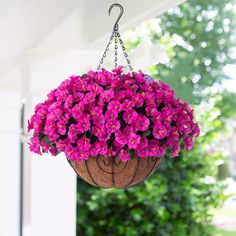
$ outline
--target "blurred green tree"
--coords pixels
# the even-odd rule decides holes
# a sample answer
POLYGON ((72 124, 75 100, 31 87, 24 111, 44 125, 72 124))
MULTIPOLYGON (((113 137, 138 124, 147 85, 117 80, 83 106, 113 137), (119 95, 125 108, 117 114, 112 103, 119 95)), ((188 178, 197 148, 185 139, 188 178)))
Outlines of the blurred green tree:
MULTIPOLYGON (((203 236, 212 235, 211 218, 211 210, 221 204, 227 198, 223 193, 224 186, 214 180, 217 173, 217 161, 223 157, 218 153, 212 153, 206 148, 223 128, 225 119, 233 115, 235 111, 235 95, 220 89, 220 85, 227 77, 224 73, 223 68, 226 64, 235 63, 231 49, 235 46, 235 34, 234 30, 235 20, 233 9, 235 1, 225 0, 213 0, 209 1, 201 0, 191 0, 163 14, 160 18, 161 31, 157 32, 147 21, 146 26, 150 32, 149 39, 152 43, 165 45, 171 59, 169 63, 151 66, 150 70, 154 77, 170 84, 172 88, 176 90, 178 96, 194 105, 200 104, 196 111, 204 136, 198 139, 197 144, 191 152, 187 153, 183 151, 179 157, 174 159, 164 158, 162 165, 150 179, 139 185, 125 190, 103 190, 90 186, 79 179, 77 195, 78 202, 77 217, 77 236, 94 236, 107 235, 142 236, 146 235, 157 236, 203 236), (207 101, 211 101, 211 105, 207 106, 207 101), (206 108, 201 109, 205 102, 206 108), (213 89, 218 86, 217 92, 213 89)), ((145 42, 146 38, 142 38, 142 35, 138 35, 137 40, 127 41, 128 47, 136 47, 145 42)))

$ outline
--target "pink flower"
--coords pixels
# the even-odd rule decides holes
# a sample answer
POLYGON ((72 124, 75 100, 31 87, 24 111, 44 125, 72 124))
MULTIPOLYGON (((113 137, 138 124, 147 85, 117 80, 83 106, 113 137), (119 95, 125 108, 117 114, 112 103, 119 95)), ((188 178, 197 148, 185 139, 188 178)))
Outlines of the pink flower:
POLYGON ((113 141, 113 145, 116 150, 119 150, 124 147, 125 144, 118 143, 116 139, 113 141))
POLYGON ((168 107, 164 107, 161 112, 162 116, 162 119, 166 125, 171 123, 171 122, 173 118, 173 114, 172 116, 173 112, 173 109, 168 107))
POLYGON ((107 110, 112 110, 116 111, 117 114, 121 109, 121 105, 119 101, 114 101, 116 100, 112 101, 109 103, 107 108, 109 109, 107 110))
POLYGON ((64 107, 68 109, 72 107, 72 106, 75 101, 74 96, 70 94, 70 96, 69 94, 65 101, 64 106, 64 107))
POLYGON ((91 146, 91 156, 96 157, 100 152, 102 148, 102 143, 101 142, 97 142, 91 146))
POLYGON ((124 121, 128 124, 130 124, 134 122, 136 122, 136 120, 138 116, 137 112, 131 109, 130 110, 126 110, 123 115, 123 117, 124 121))
POLYGON ((66 150, 65 148, 65 153, 66 157, 70 160, 75 160, 75 155, 76 151, 75 148, 70 145, 67 145, 66 150))
POLYGON ((83 100, 83 103, 86 104, 90 104, 94 102, 95 102, 95 98, 96 94, 92 93, 88 93, 84 96, 83 100))
POLYGON ((148 145, 148 139, 145 137, 141 137, 140 140, 140 142, 137 147, 137 150, 141 150, 146 148, 148 145))
POLYGON ((149 106, 147 107, 146 108, 146 112, 148 116, 154 116, 152 115, 157 114, 157 110, 156 106, 149 106))
POLYGON ((143 115, 139 115, 133 124, 134 129, 135 133, 137 131, 145 131, 149 128, 150 122, 148 118, 143 115))
POLYGON ((160 144, 159 144, 158 140, 153 139, 151 140, 150 141, 148 147, 148 152, 149 156, 155 156, 159 157, 160 153, 159 152, 159 148, 160 144))
POLYGON ((52 156, 56 156, 57 154, 57 149, 55 147, 51 147, 50 146, 49 151, 52 156))
POLYGON ((93 123, 98 126, 103 127, 105 122, 105 118, 103 114, 96 114, 98 115, 94 115, 92 118, 93 123))
POLYGON ((144 100, 141 94, 138 93, 134 95, 133 100, 136 107, 141 107, 143 105, 144 101, 144 100))
POLYGON ((132 149, 138 148, 137 147, 140 142, 140 136, 136 134, 133 132, 131 132, 128 138, 128 143, 127 143, 129 148, 132 149))
POLYGON ((37 154, 42 155, 40 148, 40 139, 39 141, 38 137, 34 136, 30 138, 29 148, 31 152, 33 152, 37 154))
POLYGON ((89 85, 89 89, 91 92, 92 93, 96 95, 101 94, 103 91, 102 87, 95 83, 91 85, 89 85))
POLYGON ((107 121, 116 119, 118 116, 118 115, 117 111, 113 110, 107 110, 105 114, 105 120, 107 121))
POLYGON ((52 120, 47 120, 45 124, 44 130, 44 134, 49 135, 55 133, 56 133, 56 123, 52 120))
POLYGON ((117 120, 112 119, 112 120, 107 121, 106 126, 108 132, 110 133, 114 133, 114 132, 119 130, 120 128, 120 122, 117 120))
POLYGON ((116 142, 122 145, 123 145, 127 144, 128 140, 127 138, 130 134, 130 127, 128 126, 122 131, 117 131, 115 134, 115 138, 116 142))
POLYGON ((89 130, 90 130, 90 125, 91 127, 90 120, 89 121, 90 117, 88 114, 84 114, 78 121, 76 128, 77 126, 77 132, 79 133, 83 133, 89 130))
POLYGON ((59 134, 64 135, 66 134, 66 122, 63 120, 59 120, 57 123, 57 130, 59 134))
POLYGON ((151 117, 152 115, 152 119, 153 123, 160 123, 162 119, 161 117, 161 113, 158 111, 154 111, 150 113, 152 113, 151 117))
POLYGON ((119 152, 119 155, 120 159, 124 162, 128 162, 126 161, 130 160, 130 155, 128 151, 123 149, 119 152))
POLYGON ((90 115, 93 117, 98 117, 102 115, 103 117, 103 109, 102 111, 103 107, 101 106, 97 106, 93 107, 90 111, 90 115))
POLYGON ((192 133, 193 131, 193 136, 198 137, 200 134, 200 129, 198 125, 199 124, 194 123, 193 126, 192 133))
POLYGON ((77 143, 77 146, 80 151, 84 151, 85 152, 89 151, 91 147, 90 141, 91 140, 86 137, 81 137, 83 138, 78 139, 76 143, 77 143))
POLYGON ((66 140, 58 140, 60 141, 56 142, 56 147, 58 151, 63 152, 65 151, 68 144, 68 141, 66 140))
POLYGON ((166 130, 165 126, 162 125, 157 123, 157 124, 154 125, 153 130, 153 135, 155 138, 160 140, 166 137, 167 137, 168 133, 167 128, 166 130))
POLYGON ((99 153, 101 154, 99 155, 107 156, 108 152, 108 147, 106 143, 103 143, 102 147, 101 145, 101 149, 99 153))
POLYGON ((113 148, 108 148, 108 150, 106 156, 109 157, 113 157, 117 155, 117 153, 116 152, 111 149, 113 148))
POLYGON ((169 135, 167 139, 167 144, 170 145, 173 143, 178 142, 180 140, 180 136, 176 128, 172 128, 172 130, 169 135))
POLYGON ((142 158, 146 158, 149 157, 149 153, 147 148, 143 148, 145 149, 138 149, 136 152, 138 156, 142 158))
POLYGON ((107 138, 106 130, 105 127, 103 128, 99 126, 96 125, 92 127, 92 131, 93 135, 97 136, 100 141, 105 141, 107 138))
POLYGON ((43 152, 49 153, 47 152, 49 152, 50 146, 49 144, 43 141, 41 141, 40 145, 41 145, 43 152))
POLYGON ((130 100, 127 99, 126 98, 122 104, 122 110, 131 110, 134 106, 134 102, 130 100))
POLYGON ((183 120, 182 119, 182 123, 180 120, 178 123, 179 124, 178 127, 179 130, 182 135, 183 136, 184 136, 188 135, 191 131, 191 125, 183 120))
POLYGON ((107 85, 106 77, 101 73, 97 73, 99 74, 95 77, 95 81, 99 84, 101 84, 105 86, 107 85))
POLYGON ((87 84, 82 78, 78 77, 77 76, 76 80, 74 80, 76 88, 81 92, 86 92, 88 88, 88 85, 87 84))
POLYGON ((194 144, 194 141, 192 136, 190 136, 184 139, 184 147, 186 151, 190 151, 192 148, 194 144))
POLYGON ((78 135, 78 129, 77 125, 73 124, 69 126, 68 137, 71 142, 76 142, 77 138, 78 138, 77 133, 78 135))
POLYGON ((89 158, 90 154, 88 151, 76 150, 78 151, 74 152, 74 156, 73 154, 74 158, 74 160, 80 161, 81 160, 87 160, 89 158))
POLYGON ((33 123, 32 118, 29 120, 28 121, 27 131, 30 132, 30 130, 32 130, 34 126, 33 123))
POLYGON ((82 116, 84 112, 84 105, 83 103, 79 103, 73 107, 72 112, 72 116, 76 119, 80 119, 81 115, 82 116))
POLYGON ((110 89, 108 90, 104 90, 104 92, 100 94, 99 100, 103 102, 109 102, 113 97, 114 99, 114 90, 110 89))
POLYGON ((173 143, 171 151, 171 156, 172 158, 178 156, 180 151, 180 146, 178 142, 174 142, 176 143, 173 143))

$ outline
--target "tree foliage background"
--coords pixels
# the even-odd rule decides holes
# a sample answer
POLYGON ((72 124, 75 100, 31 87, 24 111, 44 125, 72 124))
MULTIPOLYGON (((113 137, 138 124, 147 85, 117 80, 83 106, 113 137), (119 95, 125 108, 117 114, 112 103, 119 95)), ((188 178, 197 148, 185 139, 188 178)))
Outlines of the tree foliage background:
MULTIPOLYGON (((154 77, 170 84, 177 92, 177 96, 191 103, 196 109, 196 119, 201 123, 202 136, 198 140, 194 150, 188 153, 182 151, 180 157, 173 159, 165 157, 160 168, 151 178, 139 185, 125 190, 104 190, 93 187, 78 179, 78 186, 77 197, 78 201, 77 218, 77 235, 82 236, 118 235, 131 236, 153 235, 160 236, 201 236, 214 235, 210 224, 212 217, 212 209, 219 207, 226 198, 223 192, 224 186, 221 182, 215 180, 218 170, 217 162, 223 158, 222 154, 215 152, 209 152, 208 147, 224 129, 226 120, 235 115, 236 95, 223 89, 221 85, 224 80, 229 79, 224 73, 223 69, 225 65, 235 63, 232 50, 235 46, 235 13, 232 8, 236 1, 224 0, 213 0, 209 1, 201 0, 189 0, 180 6, 170 10, 158 18, 161 30, 157 31, 148 20, 144 25, 149 33, 148 38, 153 44, 159 44, 164 46, 171 59, 168 63, 155 65, 150 68, 150 72, 154 77)), ((148 39, 138 33, 136 39, 128 40, 127 44, 130 49, 143 44, 148 39)))

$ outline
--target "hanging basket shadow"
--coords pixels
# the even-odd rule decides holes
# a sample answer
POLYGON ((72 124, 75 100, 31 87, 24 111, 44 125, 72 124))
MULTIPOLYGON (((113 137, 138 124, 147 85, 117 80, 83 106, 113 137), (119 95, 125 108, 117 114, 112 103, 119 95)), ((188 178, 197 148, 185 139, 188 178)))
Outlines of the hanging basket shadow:
POLYGON ((131 186, 135 185, 141 182, 146 179, 153 174, 153 172, 157 169, 161 162, 161 158, 155 157, 141 158, 136 156, 132 159, 126 162, 122 162, 119 157, 109 157, 100 156, 96 157, 91 157, 87 160, 81 161, 69 161, 71 166, 78 175, 84 180, 90 184, 99 187, 107 189, 112 188, 127 188, 131 186))

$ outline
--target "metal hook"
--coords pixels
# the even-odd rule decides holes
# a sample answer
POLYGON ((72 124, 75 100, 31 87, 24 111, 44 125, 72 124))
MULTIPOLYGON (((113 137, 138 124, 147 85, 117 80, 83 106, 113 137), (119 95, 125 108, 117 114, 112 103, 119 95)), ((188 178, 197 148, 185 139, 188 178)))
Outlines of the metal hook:
POLYGON ((114 31, 118 31, 119 28, 118 23, 122 16, 124 12, 124 10, 123 6, 118 3, 115 3, 111 5, 108 12, 110 17, 111 9, 112 11, 113 7, 119 7, 120 9, 120 13, 115 23, 114 27, 114 31))

